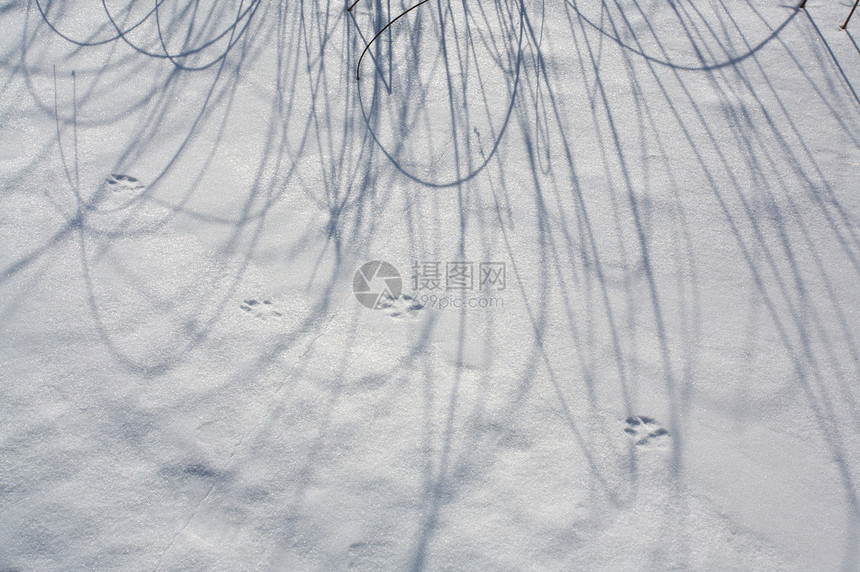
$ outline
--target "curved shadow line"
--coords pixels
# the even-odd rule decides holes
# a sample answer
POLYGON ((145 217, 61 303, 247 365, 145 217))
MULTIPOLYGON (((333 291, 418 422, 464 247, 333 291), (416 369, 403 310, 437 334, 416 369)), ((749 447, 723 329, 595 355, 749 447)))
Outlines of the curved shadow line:
POLYGON ((492 148, 481 165, 463 177, 446 183, 437 183, 422 179, 404 169, 396 159, 392 156, 379 139, 371 126, 370 117, 364 104, 360 89, 358 90, 359 102, 368 132, 381 151, 395 167, 399 171, 408 178, 422 185, 433 188, 450 188, 469 181, 477 176, 489 163, 495 155, 507 129, 516 102, 522 66, 524 25, 524 17, 525 13, 524 0, 520 0, 520 25, 517 58, 516 71, 510 104, 500 131, 495 140, 492 148))
POLYGON ((764 39, 745 53, 741 55, 720 63, 702 66, 687 66, 677 64, 651 56, 640 50, 625 43, 617 37, 609 33, 583 15, 571 0, 564 1, 578 15, 579 19, 587 24, 601 34, 614 42, 623 49, 640 56, 650 62, 678 70, 691 71, 711 71, 734 66, 754 55, 779 35, 782 31, 798 14, 800 10, 796 10, 764 39))

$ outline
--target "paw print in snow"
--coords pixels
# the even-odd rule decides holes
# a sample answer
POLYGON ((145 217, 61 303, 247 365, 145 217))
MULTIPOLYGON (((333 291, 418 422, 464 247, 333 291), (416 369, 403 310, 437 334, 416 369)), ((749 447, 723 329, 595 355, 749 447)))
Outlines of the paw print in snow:
POLYGON ((643 416, 631 416, 626 419, 624 431, 633 437, 636 445, 644 445, 657 444, 663 442, 669 438, 669 432, 658 424, 651 418, 643 416))
POLYGON ((246 312, 260 319, 277 318, 281 318, 284 314, 279 310, 278 310, 270 300, 266 300, 246 299, 240 304, 240 308, 246 312))
POLYGON ((119 174, 111 174, 105 181, 107 188, 117 192, 125 190, 139 190, 145 187, 137 178, 129 175, 119 174))
POLYGON ((395 299, 388 297, 383 297, 379 302, 379 307, 385 311, 390 316, 396 319, 413 320, 419 317, 419 310, 423 309, 423 305, 409 295, 402 295, 395 299))

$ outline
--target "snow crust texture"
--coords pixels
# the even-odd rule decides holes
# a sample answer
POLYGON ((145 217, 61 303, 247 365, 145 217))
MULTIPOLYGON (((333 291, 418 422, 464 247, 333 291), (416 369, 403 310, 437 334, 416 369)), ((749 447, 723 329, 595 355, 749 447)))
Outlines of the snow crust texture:
POLYGON ((175 2, 0 0, 0 570, 860 570, 860 19, 841 29, 851 3, 809 0, 804 7, 760 0, 426 2, 384 28, 413 3, 300 1, 234 0, 175 2))

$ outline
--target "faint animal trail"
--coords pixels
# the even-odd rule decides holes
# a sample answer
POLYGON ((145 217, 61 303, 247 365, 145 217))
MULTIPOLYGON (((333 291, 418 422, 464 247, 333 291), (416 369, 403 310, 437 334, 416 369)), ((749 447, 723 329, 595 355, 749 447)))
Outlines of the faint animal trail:
POLYGON ((215 478, 219 477, 219 473, 213 469, 201 463, 195 463, 187 466, 182 469, 183 473, 190 476, 207 479, 215 478))
POLYGON ((526 451, 532 448, 534 443, 531 437, 526 433, 518 429, 490 421, 480 421, 475 423, 474 430, 479 438, 485 438, 499 448, 526 451))
POLYGON ((423 305, 412 297, 407 295, 401 295, 396 298, 386 297, 381 298, 378 304, 379 308, 386 312, 391 317, 397 319, 416 319, 420 316, 419 311, 423 309, 423 305))
POLYGON ((654 419, 643 416, 631 416, 626 419, 624 431, 633 437, 636 445, 643 446, 658 445, 668 440, 669 436, 669 432, 657 423, 654 419))
POLYGON ((116 192, 131 190, 137 191, 144 188, 144 185, 136 178, 130 175, 118 174, 112 174, 105 179, 106 187, 116 192))
POLYGON ((391 544, 384 542, 355 542, 349 546, 347 558, 348 560, 347 565, 349 570, 378 570, 384 567, 385 562, 390 562, 391 554, 391 544))
POLYGON ((283 313, 275 307, 272 301, 268 300, 246 299, 240 304, 240 308, 246 312, 260 319, 266 320, 269 319, 277 319, 282 317, 283 313))
POLYGON ((350 393, 363 393, 375 391, 385 386, 389 379, 388 376, 382 375, 366 375, 357 381, 350 389, 350 393))

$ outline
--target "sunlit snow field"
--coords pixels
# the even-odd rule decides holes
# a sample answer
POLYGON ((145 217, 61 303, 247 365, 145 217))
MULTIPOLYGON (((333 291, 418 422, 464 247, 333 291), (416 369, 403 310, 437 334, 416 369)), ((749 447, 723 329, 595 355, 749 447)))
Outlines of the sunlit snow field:
POLYGON ((177 2, 5 0, 0 10, 0 570, 859 570, 860 547, 860 13, 840 31, 853 2, 810 0, 806 6, 760 0, 428 1, 388 26, 359 58, 377 31, 416 2, 362 0, 349 12, 345 2, 247 0, 177 2))

